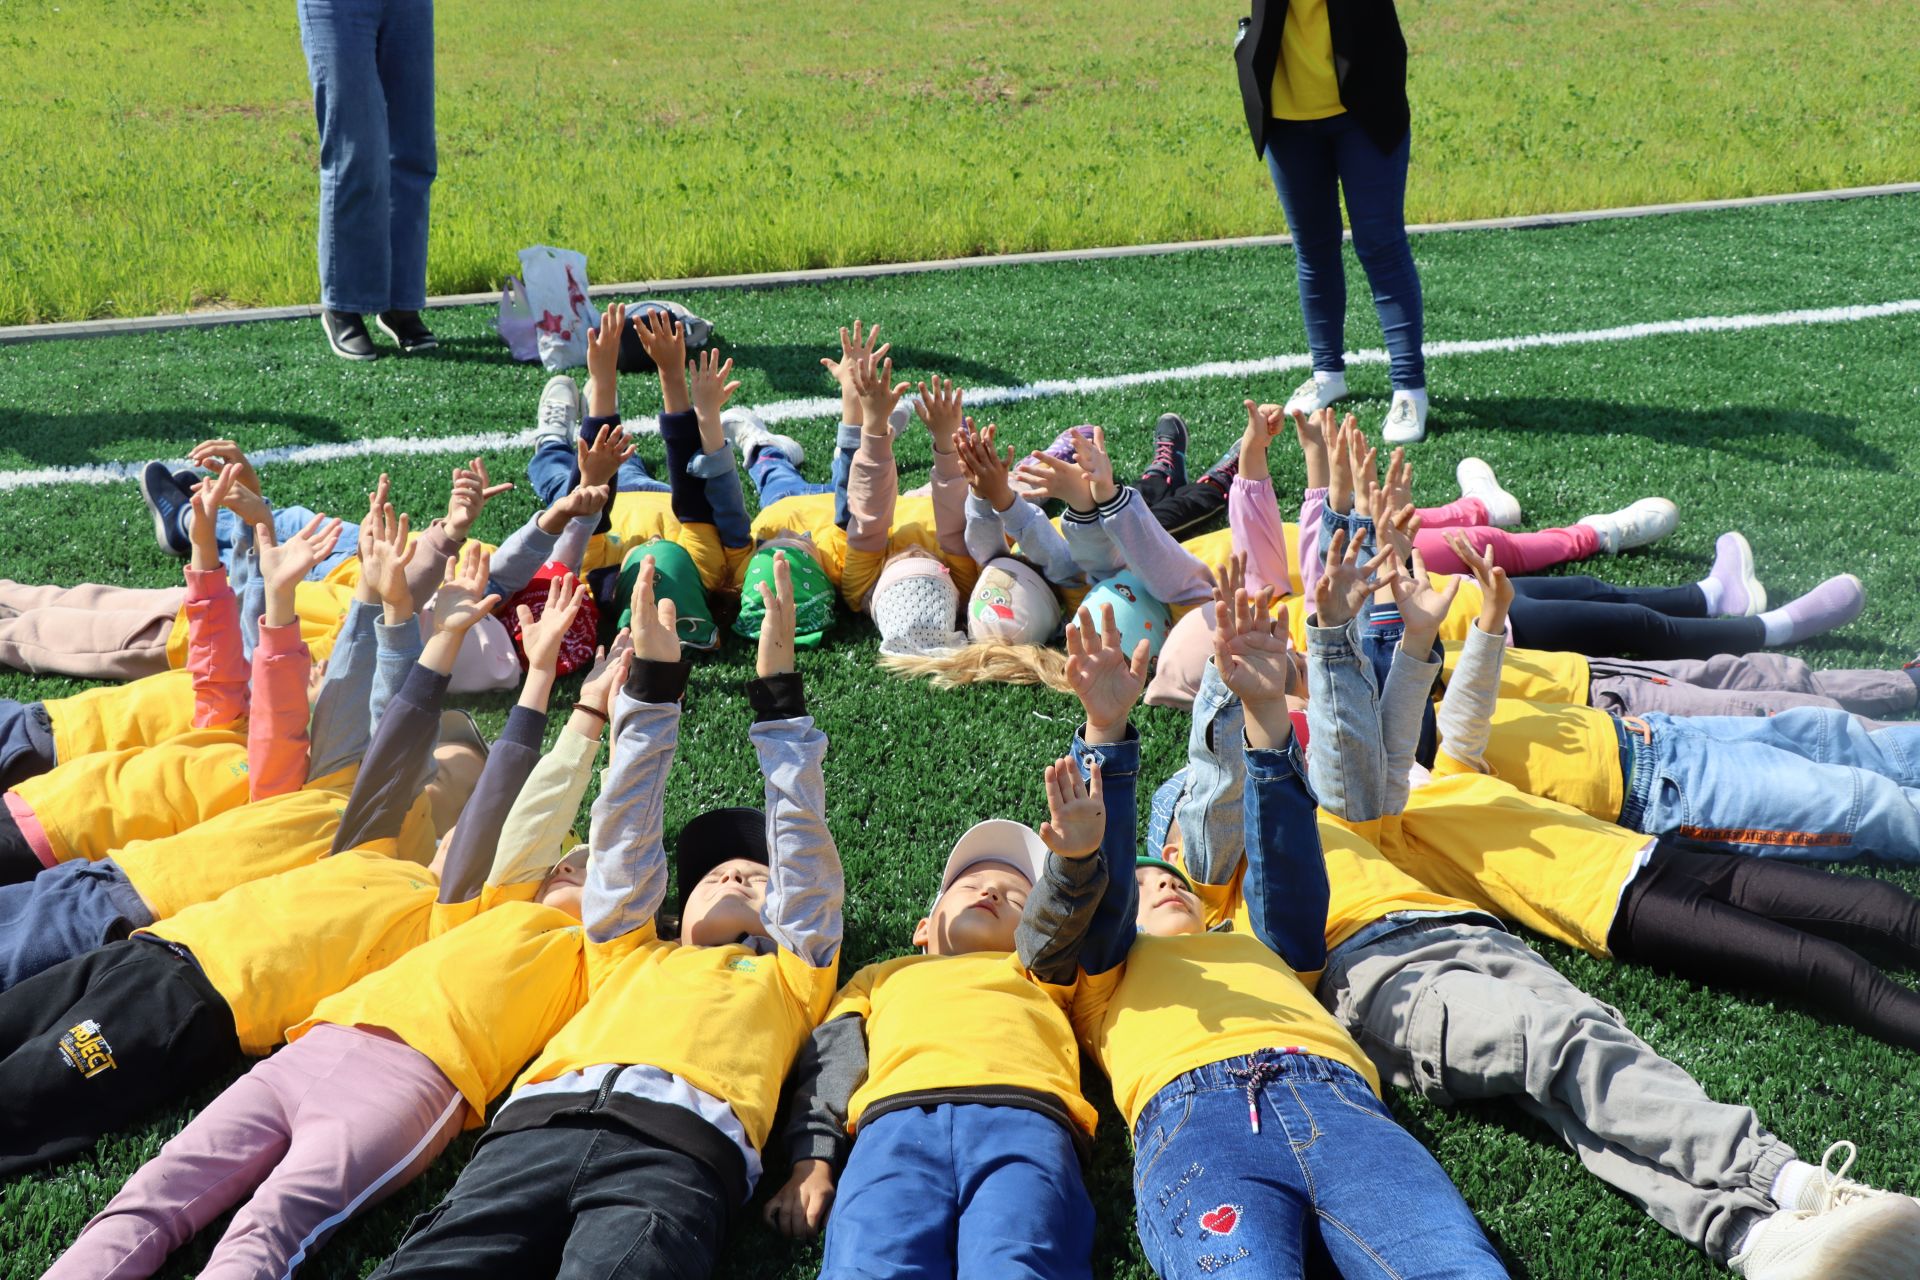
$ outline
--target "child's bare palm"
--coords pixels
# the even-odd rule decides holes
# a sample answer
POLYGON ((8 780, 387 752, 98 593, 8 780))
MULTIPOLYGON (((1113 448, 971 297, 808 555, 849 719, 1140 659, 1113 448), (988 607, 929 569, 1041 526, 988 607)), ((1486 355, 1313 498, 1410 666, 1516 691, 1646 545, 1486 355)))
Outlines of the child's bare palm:
POLYGON ((550 672, 556 669, 563 641, 586 597, 587 589, 583 581, 566 572, 550 579, 548 596, 543 611, 536 620, 527 604, 518 606, 517 615, 521 630, 522 649, 530 669, 550 672))
POLYGON ((1459 591, 1460 579, 1450 577, 1445 588, 1435 588, 1418 549, 1413 552, 1411 575, 1403 571, 1396 571, 1392 581, 1393 596, 1402 618, 1409 630, 1428 632, 1436 631, 1447 615, 1459 591))
POLYGON ((1083 705, 1089 727, 1096 729, 1108 729, 1125 723, 1146 685, 1149 661, 1149 642, 1141 639, 1130 656, 1122 648, 1113 606, 1102 605, 1101 628, 1096 633, 1090 611, 1082 607, 1075 623, 1067 628, 1067 681, 1083 705))
POLYGON ((622 427, 602 425, 591 444, 583 439, 576 442, 576 452, 582 486, 604 486, 611 482, 622 464, 633 456, 635 447, 622 427))
POLYGON ((1251 597, 1242 586, 1228 596, 1216 595, 1215 664, 1225 685, 1246 704, 1285 700, 1292 672, 1290 638, 1283 619, 1272 615, 1274 595, 1271 586, 1251 597))
POLYGON ((478 543, 467 546, 464 558, 448 557, 446 578, 435 594, 435 623, 438 631, 463 633, 492 612, 500 602, 500 596, 486 593, 490 572, 490 554, 478 543))
POLYGON ((611 645, 600 651, 595 664, 581 685, 579 701, 586 706, 607 712, 613 691, 624 685, 632 659, 634 648, 631 630, 623 628, 617 633, 611 645))
POLYGON ((1038 832, 1048 847, 1060 856, 1071 859, 1084 858, 1098 851, 1104 838, 1106 818, 1102 772, 1097 761, 1090 767, 1088 779, 1083 780, 1073 759, 1062 757, 1045 769, 1045 787, 1048 801, 1049 817, 1038 832))
POLYGON ((256 526, 258 556, 262 577, 269 591, 286 589, 302 580, 333 551, 341 532, 342 521, 317 514, 302 530, 282 543, 276 540, 270 523, 256 526))
POLYGON ((861 320, 856 319, 851 332, 843 326, 839 332, 841 354, 838 360, 824 356, 820 362, 844 389, 850 389, 855 366, 862 358, 883 358, 890 349, 892 343, 878 344, 879 323, 874 323, 862 337, 861 320))
POLYGON ((735 365, 730 357, 722 363, 717 351, 709 349, 696 357, 691 366, 691 396, 697 413, 704 417, 717 418, 724 406, 741 384, 737 381, 728 381, 735 365))

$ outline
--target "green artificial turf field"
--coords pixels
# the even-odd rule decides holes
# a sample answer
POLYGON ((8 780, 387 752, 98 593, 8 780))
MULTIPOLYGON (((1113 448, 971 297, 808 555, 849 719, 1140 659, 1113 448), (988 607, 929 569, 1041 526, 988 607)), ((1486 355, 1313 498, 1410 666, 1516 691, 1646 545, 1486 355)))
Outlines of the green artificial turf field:
MULTIPOLYGON (((1912 521, 1920 430, 1920 314, 1552 345, 1433 359, 1434 435, 1414 451, 1423 501, 1450 500, 1454 462, 1471 453, 1490 459, 1536 526, 1560 524, 1652 492, 1672 496, 1685 513, 1679 531, 1660 546, 1591 567, 1624 583, 1679 584, 1702 577, 1720 531, 1744 529, 1776 601, 1845 569, 1865 579, 1870 603, 1857 623, 1800 651, 1820 666, 1898 666, 1920 648, 1912 521)), ((195 438, 227 434, 255 447, 525 431, 545 374, 508 361, 482 310, 438 313, 439 354, 354 367, 328 356, 312 321, 0 348, 0 577, 169 586, 180 566, 157 548, 133 485, 20 484, 32 469, 180 456, 195 438)), ((1100 377, 1304 351, 1289 251, 1263 248, 685 295, 740 364, 747 405, 829 393, 817 359, 855 315, 882 321, 904 374, 948 373, 970 387, 1013 387, 1053 378, 1100 377)), ((1430 342, 1493 339, 1906 300, 1920 281, 1920 198, 1886 198, 1509 232, 1448 233, 1415 240, 1427 292, 1430 342)), ((1047 691, 995 687, 944 694, 878 673, 871 627, 843 617, 826 648, 801 657, 811 708, 829 735, 829 817, 848 869, 848 930, 842 972, 903 950, 951 838, 982 816, 1040 817, 1039 767, 1061 751, 1076 723, 1070 701, 1047 691)), ((1861 1143, 1860 1176, 1920 1190, 1920 1065, 1912 1054, 1822 1022, 1812 1011, 1619 968, 1542 943, 1545 954, 1722 1098, 1746 1100, 1812 1159, 1837 1137, 1861 1143)), ((1542 1278, 1705 1277, 1716 1269, 1590 1177, 1541 1129, 1508 1105, 1440 1109, 1394 1093, 1398 1115, 1437 1153, 1519 1275, 1542 1278)), ((1121 465, 1144 465, 1154 415, 1177 408, 1194 427, 1193 464, 1204 467, 1238 436, 1243 396, 1280 399, 1301 374, 1295 370, 1249 377, 1200 377, 1041 398, 980 411, 1025 446, 1079 421, 1105 422, 1121 465)), ((0 1187, 0 1271, 34 1276, 207 1094, 63 1167, 0 1187)), ((670 833, 700 808, 759 796, 740 685, 752 655, 735 645, 697 668, 666 813, 670 833)), ((262 467, 271 497, 354 515, 381 466, 416 516, 440 509, 449 457, 396 455, 262 467)), ((302 1274, 361 1277, 454 1178, 470 1137, 415 1186, 341 1231, 302 1274)), ((1104 1116, 1092 1186, 1101 1215, 1098 1274, 1145 1276, 1132 1229, 1126 1135, 1090 1072, 1104 1116)), ((749 1224, 735 1235, 722 1275, 800 1277, 818 1259, 749 1224)), ((1182 715, 1143 711, 1143 786, 1176 768, 1185 742, 1182 715)), ((1375 429, 1387 403, 1385 370, 1355 365, 1356 411, 1375 429)), ((478 533, 495 540, 533 509, 524 487, 489 510, 478 533)), ((0 696, 28 699, 72 692, 74 682, 5 674, 0 696)), ((787 424, 814 453, 806 470, 824 478, 831 422, 787 424)), ((1350 348, 1380 340, 1355 267, 1350 348)), ((930 454, 917 430, 900 447, 905 484, 920 483, 930 454)), ((657 384, 637 377, 622 386, 628 415, 657 409, 657 384)), ((1283 437, 1273 467, 1283 493, 1299 483, 1298 457, 1283 437)), ((529 449, 490 450, 495 477, 521 472, 529 449)), ((190 1275, 212 1241, 207 1235, 164 1274, 190 1275)), ((507 697, 476 705, 489 730, 499 727, 507 697)), ((1920 873, 1877 871, 1913 890, 1920 873)))
MULTIPOLYGON (((617 281, 1274 233, 1283 228, 1271 187, 1247 140, 1230 49, 1242 4, 1072 0, 902 0, 859 6, 675 0, 535 6, 516 0, 463 0, 436 12, 438 167, 428 292, 443 295, 498 287, 520 248, 541 241, 586 251, 595 280, 617 281)), ((1403 7, 1415 118, 1409 216, 1428 221, 1886 183, 1920 172, 1909 54, 1920 42, 1920 9, 1905 0, 1697 0, 1684 6, 1584 0, 1423 0, 1403 7)), ((122 0, 9 0, 0 33, 0 150, 10 167, 0 191, 0 324, 314 301, 317 138, 294 6, 278 0, 122 0)))

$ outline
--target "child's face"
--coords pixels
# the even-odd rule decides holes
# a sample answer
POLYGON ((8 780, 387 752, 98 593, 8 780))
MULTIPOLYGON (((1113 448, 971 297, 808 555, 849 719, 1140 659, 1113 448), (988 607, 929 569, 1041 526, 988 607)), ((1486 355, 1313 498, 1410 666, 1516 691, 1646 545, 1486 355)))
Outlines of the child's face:
POLYGON ((1154 936, 1175 936, 1204 932, 1204 919, 1198 897, 1172 872, 1156 867, 1140 867, 1135 870, 1139 893, 1136 920, 1138 931, 1154 936))
POLYGON ((582 901, 587 862, 588 847, 583 844, 574 849, 549 872, 536 891, 535 899, 543 905, 563 911, 577 919, 582 916, 582 901))
POLYGON ((681 942, 691 945, 724 945, 737 941, 742 935, 769 936, 760 915, 766 902, 769 874, 767 865, 750 859, 740 858, 721 863, 706 874, 688 894, 681 919, 681 942))
POLYGON ((435 774, 423 789, 429 801, 435 831, 444 835, 452 830, 474 789, 485 766, 485 756, 470 744, 458 742, 441 742, 434 748, 435 774))
POLYGON ((919 921, 912 941, 931 955, 950 955, 981 952, 1013 952, 1018 924, 1032 884, 1024 874, 1004 863, 982 862, 966 870, 941 894, 930 916, 919 921))

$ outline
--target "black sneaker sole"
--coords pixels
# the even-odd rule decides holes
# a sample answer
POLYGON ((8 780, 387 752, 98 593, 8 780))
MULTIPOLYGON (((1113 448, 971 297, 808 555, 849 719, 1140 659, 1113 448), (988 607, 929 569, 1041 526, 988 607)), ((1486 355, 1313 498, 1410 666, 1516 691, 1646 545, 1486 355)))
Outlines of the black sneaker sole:
POLYGON ((353 362, 369 362, 378 358, 378 353, 373 351, 362 353, 353 352, 342 347, 330 327, 323 320, 322 327, 330 348, 336 356, 353 362))
POLYGON ((163 510, 149 483, 149 473, 143 471, 138 481, 144 504, 148 507, 157 543, 169 554, 183 558, 190 554, 191 545, 184 550, 178 548, 171 536, 163 510))
POLYGON ((439 345, 436 338, 430 337, 425 340, 410 344, 391 328, 382 317, 376 315, 376 326, 395 342, 403 354, 409 354, 418 351, 436 349, 439 345))

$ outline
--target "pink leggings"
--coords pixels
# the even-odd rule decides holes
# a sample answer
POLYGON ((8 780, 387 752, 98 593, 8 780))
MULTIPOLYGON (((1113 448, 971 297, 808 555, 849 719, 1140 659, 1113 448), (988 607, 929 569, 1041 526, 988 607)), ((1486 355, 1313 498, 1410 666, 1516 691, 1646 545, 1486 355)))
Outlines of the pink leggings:
POLYGON ((416 1177, 461 1130, 467 1108, 461 1095, 431 1060, 384 1031, 321 1024, 238 1079, 133 1175, 103 1211, 95 1216, 42 1280, 122 1280, 153 1275, 168 1257, 225 1210, 245 1200, 199 1275, 222 1280, 286 1277, 337 1225, 416 1177))
POLYGON ((1486 508, 1478 498, 1462 498, 1441 508, 1420 509, 1422 527, 1414 542, 1430 572, 1441 574, 1466 574, 1472 572, 1445 542, 1442 530, 1459 529, 1478 553, 1491 551, 1494 563, 1512 575, 1532 573, 1560 564, 1589 558, 1599 550, 1598 531, 1583 525, 1518 533, 1488 526, 1486 508))

